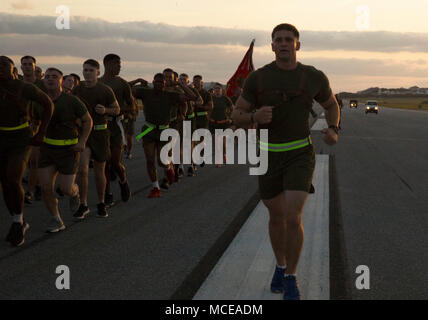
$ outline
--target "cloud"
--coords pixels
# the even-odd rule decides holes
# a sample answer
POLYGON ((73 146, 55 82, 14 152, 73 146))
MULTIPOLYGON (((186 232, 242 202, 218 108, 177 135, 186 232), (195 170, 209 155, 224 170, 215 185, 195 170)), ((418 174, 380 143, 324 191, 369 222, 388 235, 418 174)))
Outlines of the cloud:
MULTIPOLYGON (((29 16, 0 13, 0 34, 7 34, 11 33, 29 35, 53 35, 67 37, 78 37, 82 39, 97 39, 102 38, 128 40, 157 43, 172 44, 205 45, 233 45, 248 46, 252 39, 256 38, 256 46, 264 46, 270 44, 270 31, 258 30, 250 30, 210 27, 185 27, 145 21, 114 23, 99 19, 79 17, 71 17, 71 30, 57 30, 55 26, 56 16, 29 16)), ((355 50, 373 52, 397 52, 401 51, 418 52, 428 52, 428 33, 403 33, 382 31, 376 32, 302 31, 301 33, 302 48, 307 51, 328 50, 355 50)))
POLYGON ((30 10, 34 8, 34 4, 33 4, 28 0, 19 0, 11 3, 11 7, 14 9, 19 10, 30 10))

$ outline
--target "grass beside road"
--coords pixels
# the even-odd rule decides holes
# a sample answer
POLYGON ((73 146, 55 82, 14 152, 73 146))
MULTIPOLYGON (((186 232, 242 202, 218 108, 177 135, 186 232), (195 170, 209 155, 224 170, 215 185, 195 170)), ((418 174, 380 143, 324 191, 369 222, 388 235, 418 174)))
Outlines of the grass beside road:
MULTIPOLYGON (((359 103, 364 103, 368 100, 376 100, 380 107, 385 107, 405 109, 420 110, 428 110, 428 97, 358 97, 354 98, 347 98, 347 103, 349 108, 349 100, 358 100, 359 103)), ((345 104, 346 107, 346 101, 345 104)))

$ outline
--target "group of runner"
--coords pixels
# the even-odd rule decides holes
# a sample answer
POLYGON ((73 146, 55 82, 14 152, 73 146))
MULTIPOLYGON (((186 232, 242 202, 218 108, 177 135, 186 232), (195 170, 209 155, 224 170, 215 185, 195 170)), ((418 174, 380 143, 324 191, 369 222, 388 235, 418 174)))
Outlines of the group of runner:
MULTIPOLYGON (((43 72, 36 64, 36 59, 28 55, 21 58, 22 77, 12 60, 5 56, 0 56, 0 158, 1 172, 0 177, 5 203, 12 217, 12 224, 5 240, 16 246, 22 245, 29 225, 23 218, 24 202, 30 204, 35 200, 43 200, 51 216, 46 232, 53 233, 64 230, 65 226, 58 208, 58 198, 64 196, 69 197, 69 207, 76 219, 83 220, 90 211, 88 204, 88 169, 93 166, 97 196, 97 216, 108 217, 107 208, 115 204, 110 184, 112 180, 118 179, 122 201, 127 202, 131 196, 126 170, 122 162, 123 156, 132 160, 132 150, 135 131, 135 121, 140 112, 135 99, 141 99, 146 120, 137 141, 142 140, 146 161, 147 171, 153 185, 148 198, 161 198, 161 188, 168 189, 170 184, 177 182, 184 176, 182 140, 180 143, 180 163, 165 163, 160 157, 160 150, 167 142, 160 140, 161 132, 168 128, 175 128, 183 139, 183 121, 190 121, 192 133, 195 129, 203 128, 212 130, 228 128, 231 124, 230 118, 234 103, 223 94, 223 86, 219 83, 215 83, 213 96, 203 88, 202 76, 194 75, 192 84, 187 73, 178 74, 169 68, 155 75, 151 86, 142 78, 129 82, 119 76, 122 58, 115 54, 108 54, 103 58, 104 74, 100 75, 100 65, 96 60, 88 59, 82 65, 83 82, 77 74, 64 75, 58 68, 50 67, 43 72), (156 162, 164 171, 164 177, 160 182, 157 175, 156 162), (22 180, 27 182, 27 193, 22 186, 22 180), (28 169, 27 178, 23 178, 27 165, 28 169)), ((188 176, 195 176, 196 165, 191 164, 186 172, 188 176)), ((174 145, 180 141, 169 141, 174 145)))

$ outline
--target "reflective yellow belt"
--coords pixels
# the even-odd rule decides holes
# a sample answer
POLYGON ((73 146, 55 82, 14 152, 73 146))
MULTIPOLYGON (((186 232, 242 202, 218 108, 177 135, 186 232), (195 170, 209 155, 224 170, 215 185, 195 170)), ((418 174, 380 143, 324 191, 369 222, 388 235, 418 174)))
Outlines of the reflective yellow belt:
POLYGON ((310 136, 306 138, 299 140, 289 142, 280 144, 269 143, 265 143, 265 142, 259 140, 261 150, 273 152, 282 152, 289 151, 302 148, 312 144, 312 141, 310 136))
POLYGON ((191 119, 195 117, 195 113, 191 113, 193 114, 187 115, 187 119, 191 119))
POLYGON ((103 130, 107 129, 107 124, 102 124, 98 125, 94 125, 93 127, 93 130, 99 131, 97 130, 103 130))
POLYGON ((23 129, 27 127, 29 127, 29 122, 26 122, 18 126, 14 127, 0 127, 0 130, 3 131, 11 131, 23 129))
POLYGON ((142 137, 148 133, 156 128, 160 129, 158 130, 163 130, 169 128, 169 125, 157 125, 150 123, 146 121, 145 125, 148 127, 148 128, 137 136, 136 137, 136 141, 138 141, 142 139, 142 137))
POLYGON ((44 141, 45 143, 50 145, 61 146, 67 146, 74 145, 78 143, 78 138, 71 139, 67 139, 61 140, 46 138, 45 136, 44 141))

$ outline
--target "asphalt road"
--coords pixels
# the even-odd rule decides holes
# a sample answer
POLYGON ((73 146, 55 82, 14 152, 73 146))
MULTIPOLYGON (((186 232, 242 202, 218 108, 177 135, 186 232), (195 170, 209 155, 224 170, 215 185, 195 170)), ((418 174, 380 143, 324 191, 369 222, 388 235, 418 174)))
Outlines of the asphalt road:
POLYGON ((342 269, 349 290, 346 297, 354 299, 428 299, 428 275, 426 271, 428 267, 428 214, 428 152, 426 140, 428 133, 428 112, 401 110, 380 107, 379 114, 365 114, 362 104, 356 109, 350 109, 346 103, 342 113, 342 129, 338 144, 332 148, 320 143, 319 137, 314 139, 317 153, 328 153, 334 157, 333 165, 335 172, 335 189, 337 193, 337 207, 343 226, 343 254, 346 259, 347 270, 342 269), (357 277, 356 268, 361 265, 369 266, 370 273, 370 290, 357 290, 355 283, 357 277))

